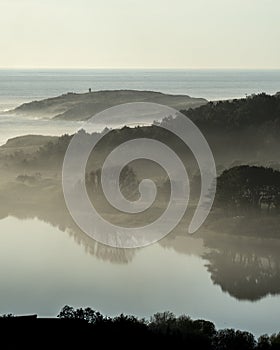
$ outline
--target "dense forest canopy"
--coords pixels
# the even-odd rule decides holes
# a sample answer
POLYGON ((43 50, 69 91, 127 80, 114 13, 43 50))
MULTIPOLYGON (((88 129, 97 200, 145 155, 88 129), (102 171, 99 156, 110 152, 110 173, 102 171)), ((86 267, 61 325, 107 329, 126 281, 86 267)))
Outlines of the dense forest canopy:
POLYGON ((221 101, 208 103, 195 109, 191 108, 182 112, 195 122, 199 127, 206 128, 228 130, 238 130, 252 126, 259 126, 270 123, 279 128, 280 124, 280 95, 269 95, 262 93, 246 97, 248 98, 221 101))

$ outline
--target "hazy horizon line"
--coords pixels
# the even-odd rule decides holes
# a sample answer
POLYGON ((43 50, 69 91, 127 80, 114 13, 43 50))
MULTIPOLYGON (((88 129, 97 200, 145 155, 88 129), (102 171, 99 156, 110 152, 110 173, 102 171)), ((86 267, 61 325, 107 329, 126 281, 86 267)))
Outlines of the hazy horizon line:
POLYGON ((62 66, 64 67, 56 66, 51 67, 49 66, 33 66, 35 67, 27 66, 0 66, 0 70, 40 70, 38 69, 47 70, 222 70, 260 70, 267 71, 280 70, 280 67, 269 68, 267 67, 82 67, 78 66, 68 67, 62 66))

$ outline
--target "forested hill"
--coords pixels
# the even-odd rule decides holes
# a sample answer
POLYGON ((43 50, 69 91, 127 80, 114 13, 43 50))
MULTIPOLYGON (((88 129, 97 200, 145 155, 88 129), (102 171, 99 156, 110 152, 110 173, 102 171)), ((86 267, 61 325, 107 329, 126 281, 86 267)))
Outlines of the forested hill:
MULTIPOLYGON (((277 169, 279 169, 280 129, 280 99, 279 95, 272 96, 264 94, 260 94, 244 99, 240 99, 231 101, 211 102, 195 109, 190 109, 184 112, 190 117, 201 130, 208 142, 214 155, 216 163, 228 166, 234 163, 241 164, 251 163, 255 165, 274 166, 277 162, 277 169)), ((122 142, 132 139, 141 137, 154 138, 162 142, 166 142, 183 156, 187 153, 181 142, 168 132, 154 125, 149 127, 128 128, 128 127, 110 132, 100 145, 99 150, 112 149, 122 142)), ((46 157, 57 157, 62 161, 64 152, 69 144, 70 136, 52 140, 39 151, 33 158, 38 158, 38 161, 46 161, 46 157)), ((3 153, 7 157, 8 146, 17 145, 17 147, 30 146, 36 142, 35 152, 39 148, 37 142, 34 138, 27 137, 27 139, 19 138, 17 140, 11 141, 0 149, 0 157, 3 153)), ((175 120, 171 118, 165 118, 161 124, 171 124, 171 131, 174 123, 184 123, 184 118, 177 117, 175 120)), ((27 162, 31 156, 28 153, 27 162)), ((45 144, 49 141, 45 140, 45 144)))
POLYGON ((181 111, 191 119, 200 127, 204 129, 219 130, 231 130, 246 129, 251 126, 264 126, 264 124, 279 128, 280 126, 280 94, 272 95, 268 95, 264 93, 250 96, 246 98, 214 102, 210 102, 195 109, 192 108, 187 110, 181 111))

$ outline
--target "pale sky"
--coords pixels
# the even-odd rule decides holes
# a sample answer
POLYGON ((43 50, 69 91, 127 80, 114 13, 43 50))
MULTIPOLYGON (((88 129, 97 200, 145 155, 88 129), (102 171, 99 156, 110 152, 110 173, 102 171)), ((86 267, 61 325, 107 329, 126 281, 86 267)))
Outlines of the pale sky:
POLYGON ((0 0, 0 67, 31 67, 132 68, 280 68, 280 0, 0 0))

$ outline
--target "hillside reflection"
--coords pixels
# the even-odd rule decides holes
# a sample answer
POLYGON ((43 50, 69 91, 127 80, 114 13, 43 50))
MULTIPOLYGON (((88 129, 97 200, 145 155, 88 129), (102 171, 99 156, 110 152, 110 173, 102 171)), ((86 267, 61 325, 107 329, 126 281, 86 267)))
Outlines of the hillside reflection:
POLYGON ((73 220, 68 211, 65 204, 63 194, 60 187, 56 183, 52 182, 45 186, 27 186, 24 184, 16 182, 11 182, 6 185, 4 190, 0 191, 0 219, 11 216, 21 219, 32 219, 36 218, 53 226, 58 228, 62 231, 67 232, 75 241, 75 242, 83 247, 86 253, 93 255, 100 259, 114 263, 125 264, 130 262, 133 258, 135 254, 135 250, 127 249, 118 249, 103 245, 92 239, 82 232, 73 220))
MULTIPOLYGON (((158 243, 164 249, 172 249, 179 254, 192 254, 205 259, 205 265, 209 272, 213 283, 219 285, 223 291, 228 293, 233 297, 240 300, 258 300, 270 294, 280 294, 280 258, 279 254, 280 240, 274 239, 265 239, 250 237, 242 237, 210 232, 205 229, 193 236, 187 235, 188 220, 187 216, 176 229, 158 243)), ((11 216, 21 219, 30 219, 37 218, 68 233, 76 242, 83 247, 86 253, 93 255, 102 260, 117 264, 127 264, 131 262, 137 253, 137 249, 116 249, 101 244, 90 238, 81 231, 72 220, 65 205, 63 195, 58 180, 44 180, 44 183, 28 185, 19 181, 11 181, 0 188, 0 219, 11 216)))
POLYGON ((280 258, 279 254, 280 246, 280 241, 275 239, 267 239, 236 237, 232 237, 227 235, 217 234, 213 235, 209 234, 204 240, 207 247, 211 248, 210 252, 204 254, 203 257, 208 260, 207 266, 208 270, 211 274, 211 278, 214 284, 220 285, 223 291, 227 292, 232 296, 240 300, 249 300, 254 301, 262 298, 269 294, 274 295, 280 293, 280 258))

